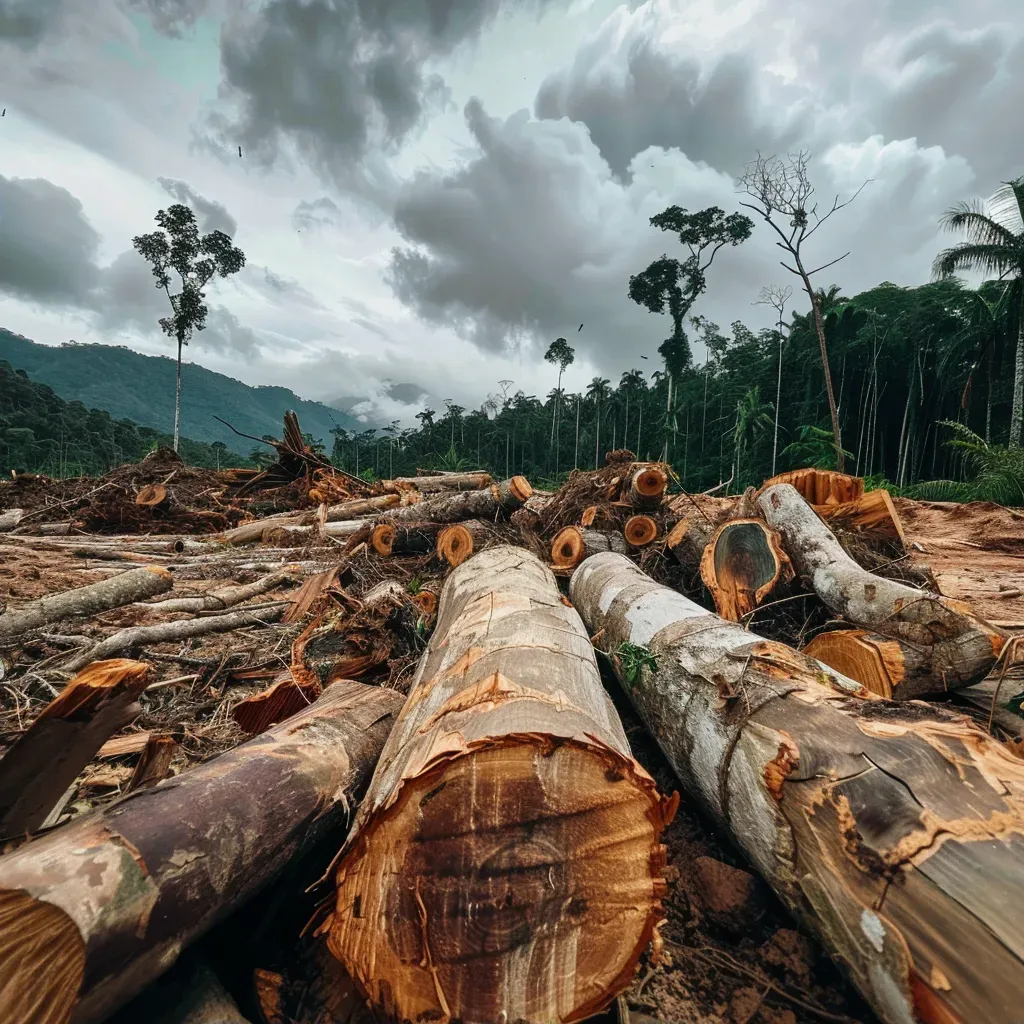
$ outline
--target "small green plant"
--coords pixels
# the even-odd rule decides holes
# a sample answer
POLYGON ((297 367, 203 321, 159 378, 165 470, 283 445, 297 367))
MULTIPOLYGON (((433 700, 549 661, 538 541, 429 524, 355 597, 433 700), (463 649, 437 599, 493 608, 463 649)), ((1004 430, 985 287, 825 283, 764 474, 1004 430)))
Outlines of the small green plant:
POLYGON ((657 671, 657 658, 648 648, 623 641, 613 654, 620 666, 623 677, 630 687, 635 686, 640 680, 643 668, 646 667, 652 671, 657 671))
POLYGON ((460 472, 469 470, 474 468, 468 459, 459 455, 454 448, 450 448, 447 452, 437 457, 438 468, 444 471, 453 472, 460 472))
POLYGON ((407 584, 407 589, 410 594, 414 596, 420 592, 422 588, 422 584, 420 578, 414 575, 410 579, 407 584))
POLYGON ((371 483, 375 482, 376 478, 373 469, 368 467, 359 474, 363 480, 371 483))

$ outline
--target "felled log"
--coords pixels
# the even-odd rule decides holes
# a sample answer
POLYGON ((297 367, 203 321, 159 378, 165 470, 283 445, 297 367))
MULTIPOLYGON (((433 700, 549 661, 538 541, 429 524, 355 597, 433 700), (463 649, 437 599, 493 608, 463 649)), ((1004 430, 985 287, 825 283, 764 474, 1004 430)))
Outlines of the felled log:
POLYGON ((193 597, 174 598, 158 602, 148 603, 143 606, 159 613, 212 611, 226 609, 289 583, 295 583, 295 574, 284 571, 269 574, 252 583, 225 587, 193 597))
POLYGON ((482 552, 450 573, 442 593, 438 622, 337 868, 335 911, 325 923, 329 947, 385 1017, 406 1021, 440 1020, 532 1024, 581 1020, 605 1006, 627 984, 660 914, 664 853, 657 840, 675 805, 658 797, 653 780, 632 758, 620 722, 602 687, 592 648, 576 611, 562 603, 551 571, 525 550, 502 545, 482 552))
POLYGON ((826 470, 814 469, 804 469, 783 473, 771 478, 763 483, 758 493, 762 494, 771 487, 780 484, 790 484, 811 505, 841 504, 858 501, 864 495, 864 482, 863 478, 826 470))
POLYGON ((135 504, 140 507, 154 509, 168 505, 169 499, 167 488, 161 484, 151 484, 141 488, 135 497, 135 504))
POLYGON ((483 549, 487 543, 495 537, 494 533, 486 524, 476 520, 469 520, 445 526, 438 534, 435 549, 435 553, 440 560, 453 568, 463 563, 475 553, 483 549))
POLYGON ((6 532, 16 528, 25 514, 25 510, 17 508, 13 508, 0 512, 0 532, 6 532))
POLYGON ((327 688, 317 703, 280 726, 162 785, 140 792, 84 816, 0 858, 0 999, 6 1024, 97 1024, 172 965, 181 950, 254 894, 295 857, 344 828, 352 804, 367 781, 403 699, 393 691, 345 681, 327 688))
POLYGON ((634 547, 642 547, 652 543, 658 536, 658 523, 648 515, 639 514, 630 517, 623 526, 623 535, 627 543, 634 547))
POLYGON ((390 523, 424 522, 449 523, 472 519, 494 519, 499 511, 509 512, 519 508, 528 500, 533 490, 525 477, 516 476, 501 483, 496 483, 482 490, 441 493, 411 505, 388 510, 381 518, 390 523))
POLYGON ((385 490, 390 484, 399 489, 413 488, 425 494, 452 491, 477 490, 489 487, 494 482, 490 474, 484 471, 473 471, 471 472, 457 472, 435 475, 396 478, 392 481, 384 482, 385 490))
POLYGON ((429 617, 436 614, 438 603, 437 595, 432 591, 423 589, 416 592, 412 597, 412 602, 420 611, 424 615, 429 617))
POLYGON ((710 523, 694 517, 685 517, 677 522, 666 537, 666 546, 682 566, 695 572, 699 569, 705 549, 710 540, 714 530, 710 523))
POLYGON ((136 702, 151 675, 151 665, 126 659, 94 662, 73 678, 18 739, 0 762, 0 840, 15 837, 38 830, 64 793, 109 738, 142 711, 136 702))
POLYGON ((385 494, 367 498, 356 499, 330 506, 326 509, 326 522, 338 522, 376 514, 398 505, 402 501, 401 496, 392 494, 385 494))
POLYGON ((174 576, 166 569, 156 566, 147 566, 116 575, 89 585, 45 597, 0 615, 0 641, 15 637, 42 626, 67 619, 85 617, 158 595, 172 589, 174 576))
POLYGON ((610 530, 606 531, 570 526, 558 532, 552 540, 550 551, 551 564, 558 569, 572 568, 589 555, 603 551, 614 551, 624 554, 627 550, 625 540, 621 532, 610 530))
POLYGON ((340 539, 349 538, 367 528, 370 523, 365 520, 348 520, 334 522, 316 523, 309 525, 271 525, 264 529, 261 539, 264 544, 280 545, 287 544, 303 545, 321 537, 340 539))
POLYGON ((758 518, 729 520, 718 527, 704 550, 700 564, 701 577, 713 598, 718 614, 725 619, 738 622, 763 602, 779 583, 793 579, 793 570, 790 560, 782 548, 778 534, 758 518))
POLYGON ((624 689, 690 794, 697 796, 793 912, 809 925, 886 1024, 981 1022, 1008 1024, 1019 1020, 1024 998, 1024 928, 1017 909, 1024 900, 1024 764, 960 716, 856 696, 861 686, 808 657, 723 620, 651 579, 623 556, 602 553, 581 564, 570 582, 570 596, 603 650, 609 653, 624 689))
MULTIPOLYGON (((799 574, 808 581, 825 605, 836 615, 855 625, 898 641, 899 651, 891 650, 887 660, 892 696, 914 697, 969 685, 982 679, 993 666, 1009 634, 977 617, 967 603, 916 589, 898 582, 870 574, 845 553, 838 540, 793 487, 780 483, 763 492, 757 501, 766 521, 781 535, 785 549, 799 574)), ((870 672, 858 680, 866 686, 875 678, 870 672)))
POLYGON ((888 491, 884 489, 877 489, 866 493, 856 500, 839 504, 813 505, 814 511, 833 529, 865 537, 895 543, 902 549, 906 549, 906 540, 902 522, 888 491))
POLYGON ((370 546, 375 552, 383 557, 388 557, 394 554, 406 555, 411 554, 426 554, 434 551, 438 536, 447 524, 435 522, 418 522, 400 523, 378 522, 371 529, 369 539, 370 546))
POLYGON ((668 475, 660 466, 650 465, 635 468, 628 479, 628 486, 624 486, 624 497, 636 509, 648 511, 658 508, 662 504, 668 485, 668 475))

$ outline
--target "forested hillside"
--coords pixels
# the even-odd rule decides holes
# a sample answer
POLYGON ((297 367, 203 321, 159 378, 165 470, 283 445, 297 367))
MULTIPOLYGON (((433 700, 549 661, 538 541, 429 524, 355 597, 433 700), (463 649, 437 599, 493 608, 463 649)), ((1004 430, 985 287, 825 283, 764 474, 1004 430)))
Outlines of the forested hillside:
MULTIPOLYGON (((49 385, 61 398, 108 411, 112 417, 129 419, 138 424, 170 433, 174 419, 175 360, 165 356, 146 356, 121 346, 67 343, 56 347, 38 344, 0 328, 0 358, 25 371, 33 381, 49 385)), ((247 444, 214 417, 219 415, 240 430, 258 437, 268 434, 279 436, 283 415, 289 408, 297 412, 304 430, 319 440, 329 440, 332 427, 356 428, 357 420, 321 403, 305 401, 284 387, 253 387, 190 362, 182 367, 182 434, 202 442, 220 441, 233 449, 247 444)))
MULTIPOLYGON (((15 370, 6 360, 0 360, 0 472, 7 477, 12 470, 58 476, 99 475, 122 463, 135 462, 156 446, 170 446, 171 435, 140 426, 128 419, 113 419, 108 412, 89 408, 79 401, 65 402, 49 386, 31 381, 24 370, 15 370)), ((178 451, 187 464, 211 468, 249 465, 247 459, 218 442, 209 444, 181 437, 178 451)))

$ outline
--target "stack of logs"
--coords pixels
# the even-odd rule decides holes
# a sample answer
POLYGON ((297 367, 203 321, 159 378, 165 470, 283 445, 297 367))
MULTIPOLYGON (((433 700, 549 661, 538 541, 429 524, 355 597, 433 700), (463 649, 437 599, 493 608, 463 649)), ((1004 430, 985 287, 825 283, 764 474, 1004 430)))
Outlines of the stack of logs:
MULTIPOLYGON (((337 594, 344 628, 321 614, 293 643, 291 667, 241 713, 256 737, 200 767, 37 835, 61 791, 130 712, 151 670, 143 661, 88 656, 71 682, 0 763, 0 836, 15 840, 0 861, 0 1003, 10 1024, 98 1024, 157 979, 187 947, 304 856, 317 860, 328 894, 306 935, 337 961, 381 1020, 478 1024, 571 1024, 603 1010, 629 983, 663 916, 665 852, 659 840, 677 805, 634 760, 617 712, 604 689, 594 650, 606 655, 629 700, 668 758, 683 787, 735 841, 788 907, 813 930, 885 1024, 1017 1021, 1024 998, 1024 932, 1014 913, 1024 894, 1024 763, 966 719, 915 699, 970 685, 1013 657, 1011 638, 958 601, 870 572, 854 555, 862 549, 898 553, 906 539, 890 497, 854 478, 811 470, 779 477, 714 512, 708 502, 668 495, 672 470, 622 452, 595 473, 575 473, 556 494, 535 494, 523 476, 497 483, 484 473, 442 474, 390 481, 380 495, 242 524, 211 542, 222 549, 255 543, 331 547, 342 563, 305 580, 285 613, 298 622, 325 591, 337 594), (357 639, 373 620, 409 613, 430 632, 407 693, 350 681, 374 646, 357 639), (751 614, 803 586, 843 628, 821 632, 801 651, 746 629, 751 614), (446 570, 439 595, 385 581, 355 599, 344 594, 343 564, 427 554, 446 570), (643 572, 671 560, 701 604, 643 572), (44 783, 35 777, 43 749, 58 752, 44 783)), ((166 570, 149 565, 75 599, 67 615, 114 607, 127 587, 136 601, 171 588, 166 570)), ((53 598, 0 615, 0 636, 20 636, 54 619, 53 598)), ((196 982, 212 1010, 200 1022, 235 1020, 210 980, 196 982)), ((263 1014, 276 1019, 271 990, 263 1014)))

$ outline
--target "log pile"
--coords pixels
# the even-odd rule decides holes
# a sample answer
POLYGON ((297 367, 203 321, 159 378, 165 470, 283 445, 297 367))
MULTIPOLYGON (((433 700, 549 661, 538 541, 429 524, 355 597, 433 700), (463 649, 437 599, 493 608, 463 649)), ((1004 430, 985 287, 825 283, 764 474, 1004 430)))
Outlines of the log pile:
MULTIPOLYGON (((150 1019, 315 1024, 470 1022, 534 1023, 714 1017, 775 1024, 769 1004, 811 1007, 807 1019, 849 1019, 859 1013, 841 982, 772 976, 772 952, 725 935, 754 905, 726 910, 707 880, 741 868, 720 841, 731 840, 783 903, 765 912, 782 933, 795 916, 885 1023, 1017 1020, 1024 970, 1012 908, 1024 892, 1024 720, 1010 708, 1023 686, 1014 629, 991 622, 966 600, 943 592, 920 555, 942 547, 913 526, 923 509, 834 472, 798 470, 737 498, 681 494, 670 467, 612 451, 598 472, 574 471, 554 494, 480 471, 422 474, 369 484, 332 469, 290 420, 266 474, 231 470, 200 480, 164 454, 63 491, 39 479, 0 487, 3 520, 0 616, 0 1002, 14 1024, 150 1019), (686 828, 663 831, 676 812, 680 785, 686 828), (688 1010, 673 1002, 683 985, 697 1002, 688 1010), (621 681, 617 711, 601 682, 621 681)), ((1024 531, 1007 512, 998 544, 1024 531)))

